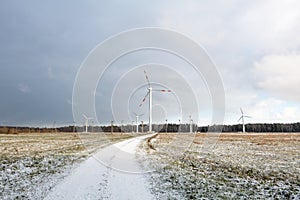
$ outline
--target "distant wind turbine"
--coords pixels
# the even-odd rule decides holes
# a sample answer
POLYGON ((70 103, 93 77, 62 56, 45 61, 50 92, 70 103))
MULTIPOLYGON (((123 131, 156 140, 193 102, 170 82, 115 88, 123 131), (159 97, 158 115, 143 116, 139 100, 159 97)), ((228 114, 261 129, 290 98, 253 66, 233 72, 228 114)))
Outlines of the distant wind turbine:
POLYGON ((141 114, 139 115, 134 112, 132 113, 135 115, 136 121, 136 133, 138 133, 138 124, 139 120, 138 120, 140 116, 143 116, 143 114, 141 114))
POLYGON ((90 120, 94 118, 90 118, 83 114, 82 115, 85 119, 85 133, 87 133, 88 127, 88 120, 90 120))
POLYGON ((144 69, 144 73, 148 84, 148 91, 142 101, 139 106, 141 107, 142 105, 145 101, 148 95, 149 95, 149 132, 152 132, 152 91, 167 92, 171 92, 171 90, 167 90, 163 89, 161 90, 157 89, 153 89, 151 86, 149 79, 145 70, 144 69))
POLYGON ((193 131, 193 120, 191 115, 189 116, 190 126, 190 133, 194 132, 193 131))
POLYGON ((132 121, 132 127, 131 125, 132 129, 132 134, 134 131, 134 127, 133 129, 134 125, 134 121, 132 121))
POLYGON ((252 118, 249 116, 245 115, 242 109, 243 108, 240 108, 241 114, 241 116, 238 121, 242 120, 243 129, 243 133, 245 133, 246 132, 245 127, 245 122, 244 118, 252 118))

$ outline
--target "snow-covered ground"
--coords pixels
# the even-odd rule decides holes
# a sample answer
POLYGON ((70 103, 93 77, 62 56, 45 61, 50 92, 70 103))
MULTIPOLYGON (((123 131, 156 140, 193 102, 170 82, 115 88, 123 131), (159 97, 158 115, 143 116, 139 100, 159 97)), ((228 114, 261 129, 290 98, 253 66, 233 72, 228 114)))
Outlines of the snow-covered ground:
POLYGON ((132 138, 131 134, 119 133, 110 134, 102 133, 81 133, 79 138, 79 133, 63 133, 38 133, 0 134, 0 199, 43 199, 55 185, 57 185, 63 178, 67 176, 76 169, 78 165, 89 157, 94 152, 109 145, 132 138))
POLYGON ((45 199, 49 200, 66 199, 117 199, 136 199, 141 200, 154 199, 148 188, 149 188, 145 175, 146 171, 140 167, 139 163, 136 158, 136 151, 141 142, 153 135, 145 135, 120 142, 106 147, 98 151, 85 161, 80 164, 76 169, 59 184, 54 187, 45 199))
POLYGON ((202 152, 202 148, 205 134, 198 134, 194 136, 180 133, 150 135, 134 138, 127 134, 90 134, 84 135, 79 139, 78 134, 46 134, 0 135, 0 199, 63 199, 217 199, 300 199, 300 133, 291 134, 283 133, 252 133, 248 134, 230 133, 221 134, 213 150, 209 152, 202 152))
POLYGON ((206 152, 200 151, 206 134, 197 134, 192 144, 183 151, 175 145, 170 145, 177 136, 176 134, 160 134, 150 141, 152 149, 146 146, 143 147, 149 152, 148 156, 145 156, 140 159, 146 159, 155 171, 149 174, 150 189, 157 199, 300 199, 300 133, 291 133, 287 134, 283 133, 262 133, 252 134, 224 133, 220 135, 217 143, 211 152, 206 152))

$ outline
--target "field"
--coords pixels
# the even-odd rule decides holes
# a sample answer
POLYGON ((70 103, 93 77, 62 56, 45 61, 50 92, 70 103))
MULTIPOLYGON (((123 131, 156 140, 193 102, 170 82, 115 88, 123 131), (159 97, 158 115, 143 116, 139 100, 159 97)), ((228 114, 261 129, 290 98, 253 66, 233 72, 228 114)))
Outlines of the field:
MULTIPOLYGON (((223 133, 217 138, 215 146, 208 151, 202 150, 207 135, 199 133, 195 135, 179 133, 160 133, 148 139, 140 145, 137 155, 141 164, 145 169, 154 171, 146 174, 149 182, 151 191, 157 199, 268 199, 300 199, 300 133, 223 133)), ((132 137, 128 134, 102 134, 90 133, 86 134, 66 133, 28 133, 24 134, 0 134, 0 199, 41 199, 64 177, 82 161, 98 149, 113 143, 132 137)))
POLYGON ((89 154, 106 145, 132 137, 132 136, 125 134, 104 134, 88 133, 79 135, 75 133, 27 133, 25 134, 0 134, 0 199, 42 199, 54 185, 71 171, 78 163, 86 158, 89 154))
POLYGON ((148 141, 148 145, 142 146, 148 153, 148 159, 141 158, 142 161, 156 170, 156 172, 148 174, 151 184, 151 189, 158 199, 199 199, 203 198, 216 199, 300 199, 300 133, 251 133, 247 134, 237 133, 222 133, 218 139, 216 144, 212 150, 207 152, 202 152, 202 145, 206 134, 196 134, 192 140, 190 146, 182 148, 182 144, 185 140, 180 139, 176 143, 176 137, 181 137, 176 134, 159 134, 148 141))

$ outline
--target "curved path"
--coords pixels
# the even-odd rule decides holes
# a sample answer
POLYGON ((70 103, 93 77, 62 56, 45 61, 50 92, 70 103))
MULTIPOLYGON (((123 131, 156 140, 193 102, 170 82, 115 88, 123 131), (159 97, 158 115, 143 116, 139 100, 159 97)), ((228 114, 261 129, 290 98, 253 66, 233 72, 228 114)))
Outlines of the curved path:
POLYGON ((137 199, 141 199, 145 200, 154 198, 148 189, 149 187, 144 175, 136 159, 135 154, 139 144, 145 139, 153 135, 146 135, 130 139, 111 145, 100 150, 81 164, 68 176, 59 184, 53 188, 45 199, 49 200, 66 199, 74 200, 77 199, 113 199, 117 200, 128 199, 132 200, 137 199))

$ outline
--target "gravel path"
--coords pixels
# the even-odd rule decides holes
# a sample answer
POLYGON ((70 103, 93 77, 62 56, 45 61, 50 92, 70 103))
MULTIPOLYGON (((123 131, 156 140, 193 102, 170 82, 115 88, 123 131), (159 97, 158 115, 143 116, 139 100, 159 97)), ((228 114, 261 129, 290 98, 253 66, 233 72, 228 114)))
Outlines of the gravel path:
POLYGON ((145 200, 154 198, 148 189, 149 187, 144 174, 140 167, 135 155, 136 150, 141 142, 152 135, 147 135, 126 140, 104 148, 100 150, 88 159, 82 163, 67 177, 59 184, 55 187, 52 190, 45 199, 73 199, 71 200, 80 199, 143 199, 145 200))

